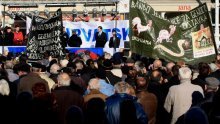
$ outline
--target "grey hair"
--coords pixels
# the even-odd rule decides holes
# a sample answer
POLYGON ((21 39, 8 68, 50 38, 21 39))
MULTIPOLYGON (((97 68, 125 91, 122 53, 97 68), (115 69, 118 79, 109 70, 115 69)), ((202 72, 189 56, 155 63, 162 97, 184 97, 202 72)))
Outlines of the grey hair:
POLYGON ((10 89, 7 81, 3 79, 1 80, 0 81, 0 93, 1 95, 5 95, 8 96, 10 92, 10 89))
POLYGON ((192 72, 188 67, 183 67, 179 69, 179 74, 180 80, 189 79, 191 79, 192 75, 191 76, 192 72))
POLYGON ((92 89, 99 90, 100 88, 100 84, 98 79, 94 78, 92 80, 91 78, 88 84, 88 87, 91 91, 92 89))
POLYGON ((128 83, 124 82, 119 82, 115 84, 114 87, 116 93, 128 93, 128 92, 131 87, 128 83))
POLYGON ((57 78, 58 82, 59 85, 62 86, 70 86, 71 80, 68 74, 66 73, 63 73, 59 74, 57 78))
POLYGON ((55 63, 56 64, 53 64, 50 68, 50 73, 53 74, 58 74, 59 72, 57 71, 61 69, 59 65, 55 63))

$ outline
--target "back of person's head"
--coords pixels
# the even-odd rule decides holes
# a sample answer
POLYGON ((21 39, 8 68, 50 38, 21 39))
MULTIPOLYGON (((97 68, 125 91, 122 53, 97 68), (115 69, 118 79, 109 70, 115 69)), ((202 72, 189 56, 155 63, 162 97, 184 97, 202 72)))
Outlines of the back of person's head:
POLYGON ((5 67, 5 69, 13 69, 14 64, 13 63, 12 61, 6 61, 4 65, 5 67))
POLYGON ((202 103, 203 99, 203 95, 198 91, 194 91, 192 94, 192 105, 190 106, 200 105, 198 104, 202 103))
POLYGON ((57 81, 58 79, 58 85, 61 86, 70 86, 71 80, 70 76, 66 73, 60 73, 58 76, 57 81))
POLYGON ((202 63, 204 62, 200 63, 199 64, 199 68, 198 66, 199 71, 199 75, 202 76, 206 77, 210 74, 211 70, 208 64, 206 63, 202 63))
POLYGON ((153 62, 153 68, 156 69, 160 69, 158 68, 162 67, 162 63, 161 60, 157 59, 153 62))
POLYGON ((181 67, 179 70, 179 76, 180 80, 190 80, 192 76, 191 73, 192 75, 192 71, 187 67, 181 67))
POLYGON ((150 81, 154 82, 158 82, 162 81, 162 73, 161 72, 157 70, 153 70, 150 76, 150 81))
POLYGON ((131 95, 133 95, 133 91, 135 90, 131 90, 134 88, 132 86, 125 82, 119 82, 115 84, 114 87, 116 93, 125 93, 131 95))
POLYGON ((61 69, 59 65, 55 63, 56 64, 53 64, 50 68, 50 73, 53 74, 59 74, 59 70, 61 69))
POLYGON ((146 91, 148 86, 148 82, 149 83, 146 77, 137 77, 136 80, 136 91, 146 91))
POLYGON ((169 62, 168 64, 167 62, 166 68, 168 73, 171 72, 172 72, 172 68, 173 68, 175 64, 173 62, 169 62))
POLYGON ((10 92, 10 90, 9 85, 7 81, 3 79, 1 79, 0 82, 0 94, 4 96, 8 96, 10 92))
POLYGON ((106 71, 104 69, 100 68, 96 70, 95 77, 102 79, 106 79, 106 71))
POLYGON ((68 110, 66 114, 66 124, 84 124, 84 116, 82 111, 79 107, 75 106, 71 106, 68 110))
POLYGON ((77 59, 74 63, 75 63, 75 70, 77 71, 78 70, 82 70, 84 67, 84 62, 81 60, 77 59))
POLYGON ((120 120, 119 124, 138 124, 137 116, 136 113, 136 109, 133 101, 131 100, 123 100, 120 104, 120 120))
POLYGON ((86 105, 85 116, 86 123, 97 124, 103 124, 103 123, 105 120, 106 119, 104 110, 105 106, 105 102, 100 98, 93 98, 89 100, 86 105))
POLYGON ((134 65, 136 71, 140 71, 145 68, 145 64, 144 63, 140 61, 136 61, 134 65))
POLYGON ((65 67, 67 67, 67 64, 70 62, 66 59, 62 59, 64 60, 60 60, 60 64, 62 68, 65 67))
POLYGON ((20 54, 19 61, 21 63, 27 63, 28 59, 28 56, 26 54, 22 54, 21 56, 20 54))
POLYGON ((93 90, 99 90, 100 88, 100 84, 98 79, 94 78, 92 80, 91 78, 88 84, 88 89, 93 90))
POLYGON ((172 72, 173 76, 178 76, 179 74, 179 69, 182 68, 178 65, 174 65, 172 68, 172 72))
POLYGON ((213 77, 208 77, 206 78, 205 79, 205 90, 211 92, 216 92, 219 88, 220 82, 217 78, 213 77))
POLYGON ((17 68, 14 68, 15 70, 14 69, 15 73, 19 74, 20 72, 25 73, 29 73, 31 70, 31 66, 25 63, 20 63, 14 66, 17 68))

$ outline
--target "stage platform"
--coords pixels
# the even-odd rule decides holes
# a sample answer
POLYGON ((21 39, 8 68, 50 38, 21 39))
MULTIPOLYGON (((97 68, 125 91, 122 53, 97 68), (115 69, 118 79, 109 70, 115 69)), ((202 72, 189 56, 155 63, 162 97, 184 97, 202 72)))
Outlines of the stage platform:
MULTIPOLYGON (((105 53, 103 52, 107 52, 111 54, 112 55, 113 55, 115 51, 114 50, 113 48, 77 48, 71 47, 67 47, 65 48, 71 52, 69 53, 77 53, 81 51, 89 50, 89 51, 101 56, 105 53)), ((13 54, 25 52, 26 50, 26 46, 4 46, 4 50, 8 50, 10 52, 15 53, 13 54)), ((1 46, 0 49, 0 53, 2 53, 3 46, 1 46)), ((117 52, 119 49, 116 49, 117 52)))

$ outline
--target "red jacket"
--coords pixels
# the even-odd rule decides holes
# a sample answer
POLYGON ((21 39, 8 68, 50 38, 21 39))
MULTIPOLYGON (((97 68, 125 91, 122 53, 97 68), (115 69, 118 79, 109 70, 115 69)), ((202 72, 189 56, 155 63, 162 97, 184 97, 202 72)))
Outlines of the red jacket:
POLYGON ((22 45, 23 43, 23 38, 24 40, 23 35, 23 33, 21 32, 14 32, 14 36, 13 43, 15 45, 22 45))

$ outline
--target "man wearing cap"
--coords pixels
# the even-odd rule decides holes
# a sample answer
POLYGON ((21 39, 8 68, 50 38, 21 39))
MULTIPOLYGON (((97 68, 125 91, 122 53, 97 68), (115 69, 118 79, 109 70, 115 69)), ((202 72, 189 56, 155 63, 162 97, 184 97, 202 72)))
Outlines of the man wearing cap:
POLYGON ((73 30, 72 32, 72 36, 70 37, 68 41, 68 45, 71 47, 80 47, 82 43, 82 41, 80 37, 76 34, 76 30, 73 30))
POLYGON ((205 112, 207 115, 211 115, 209 114, 211 111, 212 107, 213 99, 215 95, 218 90, 220 83, 218 79, 214 77, 208 77, 206 78, 205 79, 205 84, 206 82, 205 87, 205 94, 204 92, 205 98, 203 102, 202 101, 201 107, 205 112))
POLYGON ((48 84, 48 82, 40 77, 41 71, 43 67, 40 63, 32 63, 32 72, 31 72, 25 76, 21 78, 19 83, 18 86, 18 94, 22 92, 28 92, 32 94, 32 90, 33 86, 37 83, 41 83, 45 84, 46 88, 46 91, 49 93, 50 92, 48 84))

